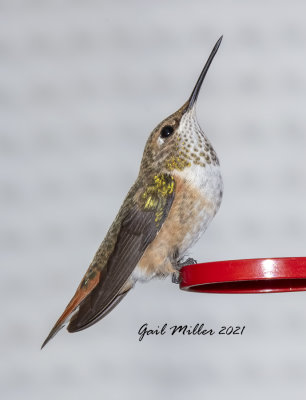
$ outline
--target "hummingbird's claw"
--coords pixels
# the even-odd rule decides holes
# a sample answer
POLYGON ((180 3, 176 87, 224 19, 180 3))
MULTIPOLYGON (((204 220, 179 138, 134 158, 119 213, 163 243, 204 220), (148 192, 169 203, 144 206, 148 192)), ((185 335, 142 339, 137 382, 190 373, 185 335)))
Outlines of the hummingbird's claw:
POLYGON ((173 273, 172 274, 172 283, 179 284, 180 284, 181 280, 181 278, 179 270, 173 273))
POLYGON ((189 257, 186 261, 182 262, 179 261, 178 266, 179 270, 180 269, 185 266, 193 264, 197 264, 197 261, 194 259, 190 257, 190 259, 189 257))
POLYGON ((172 274, 172 282, 176 284, 179 284, 181 281, 180 271, 182 267, 187 266, 193 264, 197 264, 197 262, 196 260, 192 258, 189 258, 185 261, 179 260, 176 265, 176 269, 177 271, 172 274))

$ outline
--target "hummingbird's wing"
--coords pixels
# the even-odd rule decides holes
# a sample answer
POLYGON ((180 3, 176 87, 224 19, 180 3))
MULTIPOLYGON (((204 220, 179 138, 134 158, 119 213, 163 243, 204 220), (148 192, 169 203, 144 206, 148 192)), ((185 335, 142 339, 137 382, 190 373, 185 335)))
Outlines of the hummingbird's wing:
MULTIPOLYGON (((166 174, 154 175, 149 184, 132 188, 123 205, 113 225, 107 235, 112 235, 115 229, 115 244, 111 253, 107 258, 105 264, 97 268, 97 272, 89 279, 84 279, 89 275, 88 271, 68 306, 51 331, 43 346, 62 328, 66 320, 71 318, 67 330, 71 332, 83 330, 97 322, 119 303, 129 289, 124 286, 148 246, 156 236, 169 212, 175 195, 175 182, 173 176, 166 174), (83 287, 86 280, 86 288, 83 287)), ((93 261, 98 265, 104 245, 107 241, 107 236, 102 243, 93 261)))

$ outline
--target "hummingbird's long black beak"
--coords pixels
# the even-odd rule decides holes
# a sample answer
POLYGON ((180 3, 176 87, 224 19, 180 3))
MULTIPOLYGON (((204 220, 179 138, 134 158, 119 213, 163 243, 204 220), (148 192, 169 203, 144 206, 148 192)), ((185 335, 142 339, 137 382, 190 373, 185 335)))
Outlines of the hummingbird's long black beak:
POLYGON ((188 105, 187 110, 189 110, 193 107, 196 102, 199 93, 203 82, 209 68, 213 59, 217 52, 222 40, 223 36, 222 35, 216 43, 201 73, 195 86, 189 99, 187 103, 188 105))

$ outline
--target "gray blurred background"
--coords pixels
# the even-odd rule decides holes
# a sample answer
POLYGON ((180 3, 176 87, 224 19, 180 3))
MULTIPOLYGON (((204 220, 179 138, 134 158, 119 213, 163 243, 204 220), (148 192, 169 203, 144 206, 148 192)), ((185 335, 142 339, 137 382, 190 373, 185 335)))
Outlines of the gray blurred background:
POLYGON ((71 297, 137 174, 145 141, 156 124, 183 104, 189 95, 214 43, 224 33, 224 40, 207 76, 198 103, 198 118, 221 159, 225 188, 221 209, 206 233, 190 254, 199 261, 280 256, 305 256, 306 220, 306 166, 305 157, 306 135, 306 7, 303 1, 190 1, 0 0, 0 211, 1 280, 0 377, 1 399, 73 399, 94 398, 111 399, 198 398, 221 399, 296 398, 306 390, 306 293, 263 295, 219 295, 182 292, 167 279, 137 286, 108 317, 88 330, 72 335, 63 330, 42 352, 39 346, 71 297), (137 331, 146 321, 152 329, 162 325, 203 323, 214 330, 223 325, 246 325, 244 336, 161 336, 147 337, 140 344, 137 331))

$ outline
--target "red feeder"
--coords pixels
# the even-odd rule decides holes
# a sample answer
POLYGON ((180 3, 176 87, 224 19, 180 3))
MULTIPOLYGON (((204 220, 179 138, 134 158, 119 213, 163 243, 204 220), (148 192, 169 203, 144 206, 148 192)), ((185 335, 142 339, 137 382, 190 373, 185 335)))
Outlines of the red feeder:
POLYGON ((281 292, 302 291, 306 291, 306 257, 296 257, 292 258, 274 258, 231 260, 205 263, 189 265, 182 268, 180 272, 181 280, 180 289, 189 291, 213 293, 270 293, 281 292))

